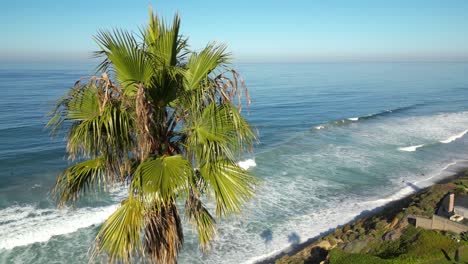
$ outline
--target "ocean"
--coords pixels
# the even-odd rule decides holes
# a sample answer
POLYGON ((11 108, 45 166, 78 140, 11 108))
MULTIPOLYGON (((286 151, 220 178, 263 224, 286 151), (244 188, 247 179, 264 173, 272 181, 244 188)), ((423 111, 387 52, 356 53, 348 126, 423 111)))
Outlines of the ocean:
MULTIPOLYGON (((203 254, 199 252, 194 232, 186 225, 186 240, 179 258, 179 263, 252 263, 351 220, 357 215, 402 197, 449 175, 468 163, 468 63, 347 63, 273 64, 236 64, 235 68, 242 74, 250 91, 252 102, 248 110, 243 112, 259 133, 259 141, 253 153, 247 155, 240 163, 261 179, 256 195, 246 206, 241 215, 220 221, 219 234, 210 252, 203 254)), ((68 165, 64 138, 51 138, 44 126, 47 121, 45 116, 55 102, 80 77, 89 74, 93 67, 85 64, 17 64, 0 65, 0 263, 87 263, 88 250, 102 222, 114 211, 125 194, 125 188, 115 188, 106 193, 96 193, 80 201, 75 208, 58 209, 50 192, 57 175, 68 165)))

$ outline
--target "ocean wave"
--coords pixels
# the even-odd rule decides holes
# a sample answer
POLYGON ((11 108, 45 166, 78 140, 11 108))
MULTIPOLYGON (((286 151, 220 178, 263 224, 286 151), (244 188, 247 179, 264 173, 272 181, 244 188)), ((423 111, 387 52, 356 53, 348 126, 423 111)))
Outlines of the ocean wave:
POLYGON ((342 125, 344 125, 355 122, 360 121, 371 119, 379 117, 404 111, 409 110, 418 106, 425 105, 421 103, 422 104, 416 104, 408 106, 400 107, 394 109, 386 110, 380 112, 362 116, 358 117, 352 117, 336 121, 333 121, 329 123, 319 125, 314 128, 318 130, 333 126, 342 125))
POLYGON ((442 176, 448 176, 454 174, 454 171, 450 172, 449 169, 452 167, 454 167, 461 162, 465 162, 468 160, 457 160, 447 164, 442 168, 441 168, 439 172, 431 174, 430 176, 424 179, 414 182, 415 185, 423 182, 430 183, 430 181, 434 178, 442 176))
POLYGON ((434 183, 434 179, 438 179, 452 175, 456 172, 456 168, 452 171, 448 170, 453 167, 454 167, 461 162, 467 162, 467 160, 457 160, 447 164, 437 171, 437 170, 430 174, 429 173, 429 177, 412 182, 406 183, 407 186, 403 188, 397 192, 387 197, 371 201, 365 202, 374 204, 384 205, 388 203, 405 197, 417 191, 417 189, 424 188, 434 183))
POLYGON ((458 134, 454 135, 450 137, 445 140, 442 140, 439 142, 445 144, 450 143, 458 139, 463 137, 464 135, 468 133, 468 130, 466 130, 458 134))
MULTIPOLYGON (((468 130, 466 130, 462 132, 452 136, 444 140, 440 140, 439 143, 446 144, 450 143, 456 140, 461 138, 466 134, 468 133, 468 130)), ((420 145, 416 145, 405 147, 401 147, 397 149, 401 151, 413 152, 417 150, 419 148, 421 148, 427 145, 428 144, 422 144, 420 145)))
POLYGON ((399 107, 394 109, 386 110, 376 113, 368 115, 366 115, 362 117, 359 118, 362 120, 369 119, 381 116, 390 115, 388 114, 393 114, 405 111, 410 110, 416 107, 424 105, 424 103, 419 103, 421 104, 416 104, 408 106, 399 107))
MULTIPOLYGON (((379 197, 362 197, 351 196, 345 198, 339 197, 330 198, 326 203, 330 205, 324 210, 320 210, 300 217, 304 219, 293 218, 287 223, 285 227, 279 230, 287 230, 286 234, 290 233, 290 230, 294 230, 298 233, 306 236, 301 238, 299 242, 304 242, 319 235, 323 235, 323 232, 347 223, 352 220, 357 216, 371 210, 384 206, 389 203, 403 198, 416 192, 418 189, 427 187, 437 180, 454 174, 460 162, 467 162, 467 160, 457 160, 444 165, 440 169, 436 169, 431 173, 429 178, 422 179, 412 182, 404 183, 406 186, 387 196, 379 197), (346 200, 346 208, 344 211, 343 204, 346 200), (314 226, 309 224, 314 222, 314 226)), ((264 261, 282 252, 287 252, 292 244, 289 241, 277 239, 275 247, 268 251, 248 259, 244 264, 251 264, 264 261)))
POLYGON ((417 149, 422 147, 426 145, 422 144, 421 145, 417 145, 405 147, 402 147, 398 148, 398 150, 403 151, 409 152, 413 152, 417 150, 417 149))
POLYGON ((0 210, 0 249, 4 249, 8 250, 17 247, 39 242, 47 242, 52 236, 62 235, 74 232, 81 228, 84 228, 103 223, 118 207, 118 204, 108 206, 93 208, 65 209, 61 210, 52 208, 50 209, 40 209, 32 205, 23 207, 17 206, 10 207, 0 210))
POLYGON ((238 162, 238 165, 242 168, 246 170, 250 169, 251 168, 256 167, 257 163, 256 165, 255 159, 249 159, 242 161, 238 162))

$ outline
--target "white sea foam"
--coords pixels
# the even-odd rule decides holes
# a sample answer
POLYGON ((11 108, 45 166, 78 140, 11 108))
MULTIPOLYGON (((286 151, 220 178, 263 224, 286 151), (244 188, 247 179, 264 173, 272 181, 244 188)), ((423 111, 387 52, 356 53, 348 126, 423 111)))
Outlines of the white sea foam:
POLYGON ((402 198, 406 196, 415 192, 415 191, 414 187, 412 187, 408 186, 403 188, 399 191, 392 195, 387 197, 371 201, 365 202, 363 203, 366 204, 373 204, 376 206, 374 207, 382 206, 388 203, 402 198))
POLYGON ((454 171, 449 171, 450 168, 456 165, 460 162, 466 162, 466 160, 460 160, 452 162, 447 164, 438 171, 435 171, 429 175, 429 177, 412 182, 407 184, 408 186, 401 189, 401 190, 390 196, 372 201, 366 203, 373 203, 381 205, 400 199, 410 194, 414 193, 417 189, 426 187, 430 185, 434 182, 434 179, 442 178, 451 175, 453 175, 454 171))
POLYGON ((257 164, 256 163, 254 159, 249 159, 242 161, 238 162, 238 165, 242 168, 246 170, 250 169, 251 168, 256 167, 257 164))
POLYGON ((417 145, 406 147, 402 147, 398 148, 398 150, 403 151, 409 152, 413 152, 417 150, 417 149, 422 147, 425 145, 423 144, 419 145, 417 145))
POLYGON ((353 121, 358 121, 359 119, 359 117, 350 117, 352 118, 348 118, 348 120, 353 121))
POLYGON ((0 249, 9 249, 34 243, 48 241, 51 237, 70 233, 74 232, 81 228, 84 228, 104 222, 117 208, 118 204, 108 206, 93 208, 81 208, 73 210, 69 209, 60 210, 58 209, 39 209, 33 206, 28 206, 20 207, 18 206, 10 207, 0 210, 0 249))
POLYGON ((466 162, 466 160, 459 160, 452 162, 445 165, 439 172, 433 173, 426 178, 418 181, 414 182, 415 185, 421 186, 422 183, 424 187, 430 184, 434 178, 440 178, 442 177, 451 175, 455 173, 455 171, 449 171, 450 168, 455 166, 456 165, 460 162, 466 162))
POLYGON ((441 140, 440 143, 442 143, 446 144, 454 141, 458 139, 463 137, 467 132, 468 134, 468 130, 466 130, 462 132, 453 136, 452 136, 445 140, 441 140))
MULTIPOLYGON (((299 148, 293 144, 283 144, 280 149, 275 149, 279 154, 267 156, 269 161, 265 166, 274 165, 278 175, 282 175, 285 170, 289 177, 278 177, 264 182, 271 187, 256 197, 264 206, 253 206, 253 213, 236 225, 226 224, 219 238, 220 255, 212 255, 195 263, 239 263, 248 258, 248 263, 279 252, 291 244, 287 236, 293 232, 300 235, 302 241, 314 236, 325 230, 347 222, 362 211, 374 208, 406 195, 415 188, 407 185, 389 197, 378 195, 367 197, 358 197, 346 194, 344 198, 327 194, 338 189, 337 182, 327 180, 323 186, 315 177, 322 175, 330 175, 338 179, 336 171, 339 166, 356 170, 364 175, 376 174, 372 169, 376 161, 400 157, 399 152, 383 151, 387 145, 395 146, 404 138, 414 137, 417 142, 436 142, 446 135, 461 131, 466 127, 467 113, 444 116, 440 116, 401 118, 388 122, 363 123, 363 127, 356 127, 349 133, 353 138, 352 144, 327 144, 317 148, 308 148, 305 143, 299 148), (260 236, 262 229, 257 232, 245 227, 246 223, 262 227, 268 216, 282 210, 287 219, 280 219, 279 224, 268 224, 265 228, 270 228, 273 235, 272 241, 267 246, 260 236), (373 147, 371 148, 357 148, 356 145, 373 147), (227 261, 226 256, 236 256, 227 261), (321 204, 319 200, 326 200, 326 204, 321 204), (368 134, 374 137, 362 137, 368 134)), ((38 209, 34 207, 13 207, 0 210, 0 248, 8 248, 46 240, 55 235, 70 233, 94 224, 100 224, 113 212, 118 205, 106 207, 59 211, 54 209, 38 209)), ((407 179, 419 187, 432 180, 436 176, 427 174, 430 177, 419 183, 414 182, 414 174, 407 179)), ((250 168, 256 166, 255 159, 239 161, 239 166, 250 168)), ((306 143, 316 143, 315 138, 307 137, 302 139, 306 143)), ((188 259, 196 258, 197 254, 193 254, 188 259)), ((453 169, 448 164, 444 169, 453 169)), ((388 187, 396 189, 394 185, 388 187)))
MULTIPOLYGON (((401 189, 395 193, 385 197, 369 200, 364 197, 360 197, 352 196, 345 198, 347 207, 345 210, 340 204, 344 201, 329 197, 328 204, 325 210, 319 208, 311 213, 297 217, 294 217, 278 229, 271 232, 276 235, 270 245, 270 250, 249 259, 242 263, 255 263, 274 256, 286 250, 292 244, 287 239, 287 234, 291 234, 291 232, 297 230, 296 234, 301 234, 299 243, 306 242, 309 238, 314 237, 327 230, 346 223, 351 220, 357 215, 366 211, 375 209, 391 202, 407 196, 415 192, 419 189, 430 185, 435 180, 436 176, 442 178, 447 176, 453 174, 454 170, 450 170, 459 162, 455 161, 444 165, 441 169, 434 171, 429 178, 416 181, 401 189)), ((261 244, 255 246, 262 248, 261 244)), ((311 193, 315 193, 312 189, 311 193)))
POLYGON ((325 126, 323 125, 318 125, 320 126, 316 126, 315 129, 319 130, 325 128, 325 126))

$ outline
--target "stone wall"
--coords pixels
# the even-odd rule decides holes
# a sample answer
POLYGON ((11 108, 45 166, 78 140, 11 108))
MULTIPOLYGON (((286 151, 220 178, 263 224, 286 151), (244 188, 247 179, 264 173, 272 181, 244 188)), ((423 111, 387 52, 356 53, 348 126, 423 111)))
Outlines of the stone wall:
POLYGON ((416 227, 420 227, 426 229, 433 229, 447 231, 451 231, 457 233, 461 233, 467 231, 468 231, 468 226, 452 221, 446 218, 435 215, 433 215, 432 219, 427 218, 419 216, 410 216, 407 218, 411 218, 415 220, 415 225, 416 227))

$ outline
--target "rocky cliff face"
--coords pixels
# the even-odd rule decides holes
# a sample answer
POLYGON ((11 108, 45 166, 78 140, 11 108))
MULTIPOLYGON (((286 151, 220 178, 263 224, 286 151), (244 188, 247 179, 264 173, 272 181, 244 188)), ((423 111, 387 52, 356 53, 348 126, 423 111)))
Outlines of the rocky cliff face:
MULTIPOLYGON (((447 192, 466 193, 468 182, 468 174, 460 173, 449 181, 434 185, 406 198, 394 202, 367 216, 361 217, 308 244, 303 245, 303 249, 294 254, 283 256, 274 262, 278 264, 323 263, 340 263, 333 256, 359 255, 363 258, 368 257, 377 259, 375 263, 388 263, 380 261, 403 258, 408 254, 417 259, 433 259, 461 253, 457 250, 464 247, 466 243, 459 235, 442 232, 422 230, 414 227, 408 223, 408 215, 420 215, 430 217, 436 210, 442 198, 447 192), (434 256, 420 252, 412 252, 419 250, 423 251, 429 248, 437 252, 434 256), (417 243, 416 247, 411 247, 411 243, 417 243), (440 242, 430 242, 431 238, 440 242), (423 249, 416 248, 420 245, 423 249)), ((347 263, 361 263, 359 261, 347 263)))

